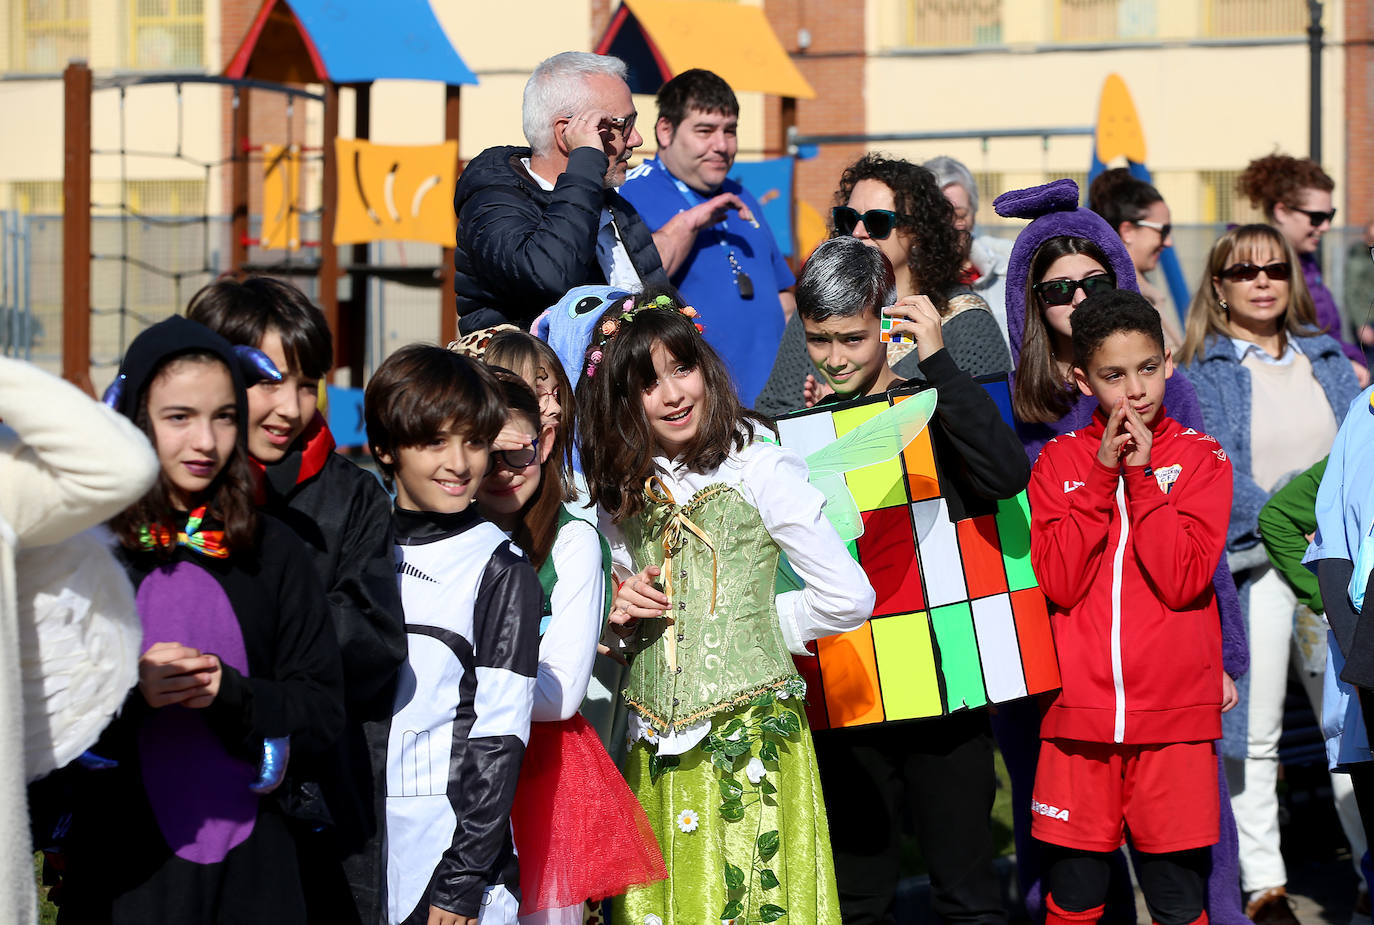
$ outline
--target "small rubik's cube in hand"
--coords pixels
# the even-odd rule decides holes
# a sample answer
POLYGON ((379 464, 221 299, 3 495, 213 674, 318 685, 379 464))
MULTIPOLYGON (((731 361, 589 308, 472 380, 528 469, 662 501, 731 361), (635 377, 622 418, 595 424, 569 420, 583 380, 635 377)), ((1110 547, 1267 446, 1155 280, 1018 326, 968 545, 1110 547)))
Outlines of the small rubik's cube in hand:
POLYGON ((894 331, 894 326, 899 320, 885 317, 881 318, 880 341, 886 343, 914 343, 914 339, 908 334, 898 331, 894 331))

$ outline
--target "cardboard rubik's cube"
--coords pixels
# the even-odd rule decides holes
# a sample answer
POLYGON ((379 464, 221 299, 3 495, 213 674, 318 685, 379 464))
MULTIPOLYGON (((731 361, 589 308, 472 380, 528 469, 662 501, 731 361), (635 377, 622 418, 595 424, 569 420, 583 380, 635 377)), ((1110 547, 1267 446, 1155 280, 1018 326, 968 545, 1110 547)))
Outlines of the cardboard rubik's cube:
MULTIPOLYGON (((935 716, 1051 691, 1061 684, 1046 604, 1030 565, 1029 510, 1025 492, 978 516, 951 521, 947 497, 951 490, 937 464, 930 428, 939 426, 937 416, 898 458, 847 473, 845 478, 860 511, 866 531, 849 547, 876 590, 873 618, 852 632, 817 640, 817 658, 798 658, 798 668, 808 684, 808 717, 813 728, 831 728, 935 716)), ((780 442, 806 456, 913 393, 914 389, 838 405, 824 405, 778 419, 780 442)), ((1010 395, 1005 376, 981 382, 1010 421, 1010 395)))
POLYGON ((895 319, 885 316, 880 319, 880 341, 886 343, 914 343, 914 339, 909 335, 900 331, 894 331, 894 324, 899 323, 901 319, 895 319))

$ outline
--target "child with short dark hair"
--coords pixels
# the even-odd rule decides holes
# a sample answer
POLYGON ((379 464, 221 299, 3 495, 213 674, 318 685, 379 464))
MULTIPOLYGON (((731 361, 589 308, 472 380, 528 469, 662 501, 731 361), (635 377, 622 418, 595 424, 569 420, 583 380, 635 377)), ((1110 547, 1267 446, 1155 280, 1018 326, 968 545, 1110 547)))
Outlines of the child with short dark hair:
POLYGON ((192 297, 186 314, 234 344, 255 347, 264 352, 282 374, 281 382, 262 381, 248 389, 247 448, 258 475, 258 499, 263 509, 284 521, 305 543, 328 596, 330 613, 343 655, 347 717, 344 732, 330 753, 313 762, 298 760, 291 772, 292 787, 306 789, 291 801, 296 810, 302 869, 313 920, 374 922, 380 913, 382 875, 377 795, 381 768, 371 762, 363 723, 389 720, 396 676, 406 652, 404 617, 395 578, 389 498, 375 477, 336 452, 334 439, 317 405, 319 384, 332 367, 332 339, 324 314, 297 287, 265 276, 242 280, 218 279, 192 297))
POLYGON ((473 925, 514 925, 519 904, 518 868, 511 837, 510 812, 529 731, 537 667, 542 591, 535 570, 502 531, 469 507, 488 468, 490 447, 506 420, 507 410, 497 383, 485 365, 440 348, 416 344, 397 351, 378 368, 366 388, 365 415, 369 443, 388 480, 395 484, 396 570, 408 622, 409 653, 397 694, 386 753, 387 921, 395 925, 473 925))
POLYGON ((1101 917, 1108 887, 1109 859, 1128 831, 1138 854, 1137 872, 1152 917, 1162 925, 1204 922, 1209 847, 1218 839, 1215 739, 1220 736, 1223 701, 1220 626, 1212 578, 1224 546, 1231 495, 1231 464, 1214 438, 1181 426, 1167 415, 1162 403, 1166 381, 1174 372, 1157 311, 1140 294, 1116 289, 1088 297, 1072 313, 1073 374, 1080 390, 1100 403, 1090 426, 1049 441, 1034 468, 1030 485, 1032 564, 1049 600, 1063 686, 1045 707, 1033 801, 1033 835, 1048 846, 1048 925, 1095 922, 1101 917))

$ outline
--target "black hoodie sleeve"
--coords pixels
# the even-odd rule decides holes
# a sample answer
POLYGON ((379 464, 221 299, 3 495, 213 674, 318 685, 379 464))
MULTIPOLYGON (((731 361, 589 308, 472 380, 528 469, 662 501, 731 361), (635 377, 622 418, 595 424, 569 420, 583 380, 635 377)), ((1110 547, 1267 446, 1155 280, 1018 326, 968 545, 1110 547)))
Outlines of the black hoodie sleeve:
POLYGON ((251 753, 259 749, 261 738, 291 736, 293 748, 315 753, 330 745, 342 730, 344 719, 342 666, 325 596, 308 554, 301 541, 282 526, 265 533, 260 545, 267 551, 260 576, 275 585, 275 612, 254 614, 251 618, 272 620, 270 670, 259 676, 246 677, 229 665, 223 665, 219 694, 207 709, 207 719, 225 742, 251 753))
POLYGON ((610 161, 602 150, 584 146, 572 150, 565 172, 558 179, 544 207, 511 184, 492 184, 475 190, 460 206, 458 231, 474 269, 494 295, 521 305, 552 305, 573 286, 584 283, 585 268, 595 262, 597 233, 605 200, 603 180, 610 161))
POLYGON ((1321 599, 1325 607, 1325 614, 1341 653, 1347 660, 1351 658, 1355 632, 1359 617, 1351 605, 1348 595, 1348 587, 1354 572, 1353 561, 1343 558, 1318 559, 1316 567, 1321 599))
POLYGON ((539 646, 538 627, 542 611, 542 591, 534 568, 506 542, 492 555, 480 580, 474 609, 473 638, 476 684, 471 728, 463 739, 455 739, 454 769, 448 792, 458 822, 451 844, 441 857, 430 888, 430 904, 459 915, 478 916, 482 894, 509 838, 510 815, 530 725, 539 646))
POLYGON ((1030 465, 1016 432, 1004 421, 995 401, 969 374, 958 367, 947 349, 940 349, 918 364, 928 385, 938 389, 937 414, 941 427, 934 437, 958 460, 960 473, 968 486, 976 495, 991 500, 1013 497, 1027 486, 1030 476, 1030 465))
POLYGON ((390 696, 377 706, 378 716, 363 708, 388 689, 407 653, 405 622, 395 568, 395 541, 391 515, 391 502, 374 477, 357 470, 345 529, 340 532, 340 546, 334 574, 327 595, 342 658, 347 700, 352 708, 361 710, 364 719, 380 719, 388 716, 392 706, 390 696))

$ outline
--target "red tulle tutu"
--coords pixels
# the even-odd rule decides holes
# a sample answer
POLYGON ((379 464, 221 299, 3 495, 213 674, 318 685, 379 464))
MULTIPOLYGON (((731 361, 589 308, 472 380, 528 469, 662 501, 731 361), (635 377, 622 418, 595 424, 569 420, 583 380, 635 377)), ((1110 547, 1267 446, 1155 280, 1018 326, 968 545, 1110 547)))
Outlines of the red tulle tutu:
POLYGON ((631 887, 665 879, 667 875, 660 849, 649 820, 589 723, 579 713, 564 721, 532 723, 512 812, 515 843, 519 857, 522 916, 545 908, 559 908, 621 894, 631 887))

